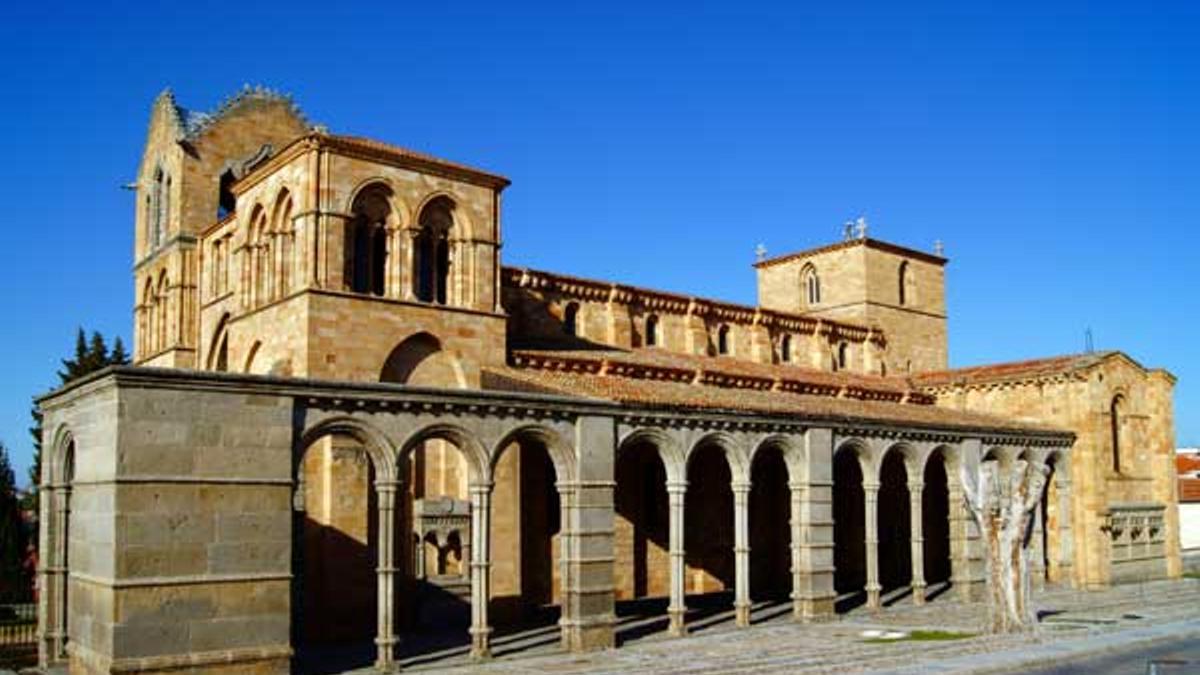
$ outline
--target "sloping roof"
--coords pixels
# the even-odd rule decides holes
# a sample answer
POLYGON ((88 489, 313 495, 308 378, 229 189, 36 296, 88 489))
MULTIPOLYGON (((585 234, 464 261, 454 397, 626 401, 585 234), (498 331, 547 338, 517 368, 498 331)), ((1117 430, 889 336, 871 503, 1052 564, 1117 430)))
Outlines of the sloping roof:
POLYGON ((1175 458, 1177 473, 1182 476, 1188 474, 1196 472, 1200 472, 1200 454, 1194 454, 1178 453, 1175 458))
POLYGON ((753 266, 757 268, 766 268, 794 260, 837 250, 851 248, 859 246, 881 250, 925 261, 938 265, 944 265, 949 261, 945 257, 867 237, 855 237, 819 247, 794 252, 758 261, 753 266))
POLYGON ((1200 478, 1178 478, 1179 492, 1179 501, 1182 503, 1200 503, 1200 478))
POLYGON ((507 367, 484 369, 484 383, 488 389, 553 394, 563 394, 625 404, 651 410, 683 410, 799 416, 836 421, 864 421, 940 430, 987 431, 1005 433, 1038 433, 1067 436, 1069 432, 1053 427, 927 405, 917 405, 793 393, 782 391, 736 389, 673 381, 655 380, 582 372, 507 367))
POLYGON ((614 374, 643 378, 702 383, 737 389, 779 390, 867 399, 877 399, 932 404, 933 398, 912 389, 904 378, 864 375, 847 372, 831 372, 793 364, 766 364, 724 356, 712 357, 684 354, 656 348, 615 349, 518 349, 511 351, 510 360, 517 366, 614 374))
POLYGON ((439 167, 457 173, 471 174, 502 187, 510 184, 510 180, 501 175, 434 156, 369 138, 348 135, 326 134, 321 137, 327 144, 387 156, 405 161, 415 162, 433 167, 439 167))
POLYGON ((1114 351, 1068 355, 947 370, 930 372, 913 375, 911 379, 915 386, 928 387, 957 384, 974 384, 1047 377, 1080 371, 1095 366, 1111 356, 1121 353, 1114 351))

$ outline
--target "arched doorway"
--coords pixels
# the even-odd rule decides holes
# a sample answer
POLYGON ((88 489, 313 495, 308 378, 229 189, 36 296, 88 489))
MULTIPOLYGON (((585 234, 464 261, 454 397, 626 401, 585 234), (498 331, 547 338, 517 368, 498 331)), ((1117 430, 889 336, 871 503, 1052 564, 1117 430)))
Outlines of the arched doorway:
POLYGON ((912 581, 911 510, 905 457, 900 449, 895 448, 887 451, 880 468, 880 484, 878 502, 878 538, 879 580, 884 595, 895 594, 886 601, 893 602, 900 596, 895 591, 908 588, 912 581))
POLYGON ((516 433, 510 440, 503 442, 493 469, 493 510, 491 519, 492 547, 492 573, 491 614, 500 635, 553 625, 558 621, 563 597, 563 557, 566 531, 563 510, 564 495, 560 495, 560 486, 570 478, 560 477, 547 440, 551 432, 530 429, 516 433))
POLYGON ((371 666, 378 658, 378 578, 380 535, 379 510, 379 471, 364 440, 349 433, 330 432, 308 441, 296 463, 294 511, 293 592, 293 639, 299 672, 327 672, 329 667, 349 669, 371 666))
POLYGON ((689 611, 688 623, 692 631, 704 627, 706 618, 724 612, 732 606, 735 584, 734 509, 731 471, 724 446, 716 442, 706 441, 696 447, 687 461, 687 494, 684 523, 685 575, 685 593, 693 595, 686 600, 689 611))
POLYGON ((952 570, 950 536, 950 509, 948 471, 949 460, 944 449, 939 448, 930 455, 925 464, 922 497, 922 525, 924 577, 928 586, 927 598, 931 599, 945 592, 950 586, 952 570))
POLYGON ((865 514, 862 466, 857 447, 846 445, 837 450, 834 457, 833 505, 834 509, 834 586, 837 597, 835 606, 837 612, 845 612, 866 602, 866 545, 865 514))
POLYGON ((755 454, 751 468, 751 489, 749 502, 750 588, 752 601, 785 602, 792 592, 791 564, 791 543, 789 474, 783 448, 776 444, 762 448, 755 454))

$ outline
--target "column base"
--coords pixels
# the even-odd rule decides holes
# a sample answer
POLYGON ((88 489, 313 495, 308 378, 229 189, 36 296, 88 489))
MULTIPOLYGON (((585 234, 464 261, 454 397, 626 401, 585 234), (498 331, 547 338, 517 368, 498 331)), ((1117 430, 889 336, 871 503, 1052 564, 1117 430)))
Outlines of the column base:
POLYGON ((473 628, 468 629, 472 639, 472 644, 469 657, 473 660, 485 660, 491 658, 490 647, 490 636, 492 632, 491 627, 479 628, 473 628))
POLYGON ((748 627, 751 623, 751 604, 747 603, 743 603, 739 604, 735 604, 735 614, 736 618, 735 622, 737 627, 748 627))
POLYGON ((613 614, 605 617, 582 621, 560 622, 561 630, 561 643, 564 651, 576 653, 615 648, 615 629, 616 619, 613 614))
POLYGON ((918 584, 913 584, 913 599, 914 605, 921 606, 926 605, 926 597, 927 585, 923 583, 918 584))
POLYGON ((671 636, 680 637, 687 635, 687 627, 685 622, 686 608, 668 608, 669 622, 669 627, 668 632, 671 636))
POLYGON ((793 618, 797 621, 804 623, 814 623, 832 620, 836 617, 836 597, 801 598, 793 600, 793 618))
POLYGON ((869 588, 866 590, 867 594, 867 600, 866 605, 869 609, 877 611, 881 609, 882 605, 881 600, 881 588, 875 587, 877 588, 869 588))

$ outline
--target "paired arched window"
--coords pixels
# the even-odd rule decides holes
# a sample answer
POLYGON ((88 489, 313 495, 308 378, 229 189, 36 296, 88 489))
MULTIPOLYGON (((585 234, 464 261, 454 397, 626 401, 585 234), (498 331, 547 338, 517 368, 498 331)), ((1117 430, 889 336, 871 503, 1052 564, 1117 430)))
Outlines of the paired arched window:
POLYGON ((810 264, 803 269, 801 276, 802 288, 807 306, 815 306, 821 302, 820 279, 814 266, 810 264))
POLYGON ((790 333, 782 336, 779 349, 781 362, 788 363, 792 361, 792 341, 790 333))
POLYGON ((1124 399, 1121 395, 1113 397, 1110 407, 1111 455, 1112 468, 1114 472, 1120 473, 1121 469, 1121 416, 1123 411, 1124 399))
POLYGON ((415 295, 421 301, 446 304, 448 300, 449 273, 451 264, 450 251, 450 234, 455 222, 454 218, 455 204, 449 197, 439 196, 425 205, 418 218, 419 231, 415 241, 415 295))
POLYGON ((726 355, 730 354, 730 329, 727 324, 723 324, 718 328, 717 339, 717 351, 719 355, 726 355))
POLYGON ((898 300, 900 305, 906 305, 909 301, 909 294, 910 274, 908 261, 902 261, 899 266, 898 271, 898 300))
POLYGON ((659 345, 659 320, 657 315, 651 314, 645 319, 645 345, 651 347, 659 345))
POLYGON ((565 334, 571 336, 578 336, 578 319, 579 305, 575 302, 570 302, 565 308, 563 314, 563 320, 562 327, 565 334))
POLYGON ((351 218, 348 222, 345 242, 346 258, 346 282, 350 291, 382 296, 385 292, 387 257, 387 240, 389 224, 392 220, 391 191, 385 184, 368 186, 358 194, 351 207, 351 218))

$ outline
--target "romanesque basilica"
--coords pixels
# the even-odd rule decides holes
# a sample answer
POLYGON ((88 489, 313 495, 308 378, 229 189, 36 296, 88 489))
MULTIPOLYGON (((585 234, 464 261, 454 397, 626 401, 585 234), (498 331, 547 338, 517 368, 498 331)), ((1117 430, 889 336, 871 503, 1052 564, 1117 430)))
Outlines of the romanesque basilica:
POLYGON ((960 475, 991 461, 1003 470, 1022 460, 1046 466, 1051 476, 1029 538, 1037 583, 1087 588, 1180 575, 1171 375, 1113 351, 949 370, 943 256, 849 232, 829 245, 757 261, 758 303, 747 305, 502 264, 503 203, 509 181, 500 175, 310 124, 288 97, 248 88, 211 113, 188 111, 166 91, 154 102, 136 185, 133 256, 135 365, 102 372, 41 399, 45 417, 40 582, 42 664, 69 660, 73 672, 286 672, 325 649, 359 650, 380 670, 400 667, 426 644, 456 643, 485 659, 508 626, 545 624, 566 651, 618 647, 627 606, 662 615, 662 631, 682 636, 700 608, 728 608, 747 631, 756 608, 774 601, 803 622, 828 620, 858 604, 885 613, 890 602, 979 601, 983 581, 981 541, 963 503, 960 475))

